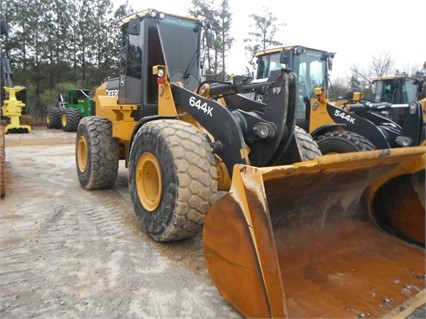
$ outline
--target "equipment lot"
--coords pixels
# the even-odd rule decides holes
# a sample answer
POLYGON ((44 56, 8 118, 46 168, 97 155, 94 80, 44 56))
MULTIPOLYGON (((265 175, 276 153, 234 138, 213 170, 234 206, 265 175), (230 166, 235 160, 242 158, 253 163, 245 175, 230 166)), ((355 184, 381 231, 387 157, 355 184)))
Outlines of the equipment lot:
MULTIPOLYGON (((117 181, 113 189, 89 192, 81 188, 76 175, 74 151, 75 133, 67 133, 57 130, 36 129, 28 134, 6 135, 6 170, 7 183, 6 196, 0 202, 0 318, 241 318, 239 314, 223 300, 211 281, 204 262, 201 236, 180 242, 165 244, 157 243, 141 232, 134 214, 128 190, 128 171, 121 162, 117 181)), ((424 306, 408 318, 425 318, 424 306)))

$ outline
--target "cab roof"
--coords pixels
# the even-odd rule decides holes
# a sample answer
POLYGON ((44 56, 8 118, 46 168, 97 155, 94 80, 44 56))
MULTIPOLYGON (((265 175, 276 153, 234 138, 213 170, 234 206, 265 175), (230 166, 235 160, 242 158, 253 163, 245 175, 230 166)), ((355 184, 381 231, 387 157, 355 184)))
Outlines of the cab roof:
POLYGON ((166 15, 167 16, 171 16, 177 18, 185 19, 194 21, 198 21, 199 19, 192 17, 188 16, 184 16, 168 13, 163 12, 155 9, 148 8, 148 9, 143 10, 136 13, 132 13, 118 21, 118 25, 121 26, 124 24, 128 23, 131 19, 138 18, 142 18, 147 16, 152 13, 154 14, 158 14, 162 13, 166 15))

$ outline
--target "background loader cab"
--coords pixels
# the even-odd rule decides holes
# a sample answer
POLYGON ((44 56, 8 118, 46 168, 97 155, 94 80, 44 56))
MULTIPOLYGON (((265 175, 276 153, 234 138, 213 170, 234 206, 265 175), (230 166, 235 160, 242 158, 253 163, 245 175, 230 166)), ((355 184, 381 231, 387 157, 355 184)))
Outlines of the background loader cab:
MULTIPOLYGON (((297 124, 311 134, 316 140, 323 154, 335 152, 339 153, 344 152, 411 146, 419 145, 422 139, 423 121, 423 114, 421 104, 413 100, 409 107, 407 103, 402 109, 402 114, 399 122, 394 121, 382 112, 392 110, 392 105, 382 101, 378 103, 362 103, 359 97, 344 103, 331 103, 328 98, 329 88, 328 72, 331 70, 334 53, 300 46, 284 46, 256 53, 258 64, 255 82, 264 81, 269 72, 274 69, 283 67, 294 70, 298 77, 297 120, 297 124)), ((255 93, 255 99, 266 100, 267 96, 262 89, 257 89, 255 93)))
POLYGON ((377 77, 372 79, 373 87, 373 97, 372 102, 377 103, 384 102, 388 102, 392 104, 392 108, 387 113, 388 117, 399 123, 402 123, 405 113, 406 106, 411 102, 418 101, 421 103, 423 111, 423 115, 425 115, 426 109, 426 94, 425 90, 426 84, 424 79, 405 76, 385 76, 383 77, 377 77))
MULTIPOLYGON (((315 88, 324 88, 327 93, 328 87, 328 70, 332 68, 332 60, 335 53, 305 47, 297 45, 291 46, 281 47, 263 51, 259 51, 256 55, 257 59, 256 81, 260 81, 267 78, 272 70, 283 68, 287 68, 292 70, 298 75, 297 117, 297 124, 307 131, 311 131, 315 124, 310 118, 310 109, 311 99, 315 94, 315 88)), ((262 101, 266 99, 265 91, 262 89, 257 89, 255 93, 255 98, 262 101)))
POLYGON ((398 105, 399 104, 405 104, 425 98, 424 85, 424 81, 420 79, 406 76, 386 76, 380 77, 373 78, 372 82, 374 87, 373 92, 373 102, 387 102, 398 105))

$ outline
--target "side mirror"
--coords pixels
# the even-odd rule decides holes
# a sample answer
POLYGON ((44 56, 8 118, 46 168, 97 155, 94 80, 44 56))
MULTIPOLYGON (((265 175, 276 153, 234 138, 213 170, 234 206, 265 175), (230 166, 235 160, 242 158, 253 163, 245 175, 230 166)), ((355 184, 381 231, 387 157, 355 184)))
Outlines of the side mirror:
POLYGON ((327 60, 328 67, 328 71, 329 69, 331 72, 333 65, 333 60, 330 56, 327 60))
POLYGON ((1 20, 0 23, 0 35, 7 34, 8 32, 8 26, 5 20, 1 20))
POLYGON ((286 64, 286 66, 288 62, 287 59, 287 51, 283 51, 285 50, 281 51, 280 55, 280 59, 279 60, 280 64, 286 64))

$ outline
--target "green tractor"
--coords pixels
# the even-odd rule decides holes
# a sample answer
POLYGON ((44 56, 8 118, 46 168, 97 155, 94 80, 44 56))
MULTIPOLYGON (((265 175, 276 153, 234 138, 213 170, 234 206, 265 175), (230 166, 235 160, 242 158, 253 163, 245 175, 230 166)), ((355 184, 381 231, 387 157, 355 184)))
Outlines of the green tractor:
POLYGON ((76 132, 79 122, 82 118, 91 114, 90 111, 92 100, 93 90, 71 88, 67 90, 67 97, 66 101, 60 93, 58 97, 58 105, 55 107, 49 107, 45 119, 46 125, 48 129, 60 128, 66 132, 76 132))

